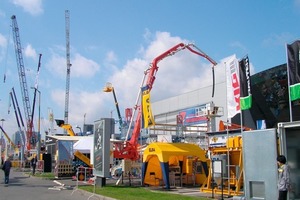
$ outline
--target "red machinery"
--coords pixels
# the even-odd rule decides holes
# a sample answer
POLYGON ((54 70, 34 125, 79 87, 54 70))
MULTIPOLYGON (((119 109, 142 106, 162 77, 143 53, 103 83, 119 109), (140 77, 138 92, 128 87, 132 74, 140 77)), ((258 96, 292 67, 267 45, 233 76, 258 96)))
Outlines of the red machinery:
MULTIPOLYGON (((138 113, 135 122, 132 134, 130 140, 127 140, 131 126, 133 116, 128 130, 127 135, 124 143, 114 143, 114 158, 126 159, 137 160, 139 159, 138 146, 138 138, 140 134, 141 128, 141 119, 142 115, 141 111, 140 106, 135 106, 135 111, 138 110, 138 113)), ((206 54, 198 48, 193 44, 186 44, 180 43, 153 59, 152 63, 150 63, 150 67, 145 71, 144 79, 147 75, 147 81, 145 86, 147 86, 150 93, 156 77, 155 76, 158 70, 157 64, 165 58, 173 55, 178 52, 182 50, 187 49, 193 53, 203 57, 213 64, 212 71, 214 76, 214 67, 217 63, 206 54)), ((214 78, 213 79, 213 86, 214 84, 214 78)), ((144 80, 143 82, 142 85, 144 84, 144 80)), ((140 97, 140 92, 139 95, 140 97)))
POLYGON ((252 130, 251 128, 244 126, 242 126, 237 124, 221 121, 223 120, 220 120, 219 125, 219 131, 232 130, 238 129, 242 129, 246 131, 252 130))

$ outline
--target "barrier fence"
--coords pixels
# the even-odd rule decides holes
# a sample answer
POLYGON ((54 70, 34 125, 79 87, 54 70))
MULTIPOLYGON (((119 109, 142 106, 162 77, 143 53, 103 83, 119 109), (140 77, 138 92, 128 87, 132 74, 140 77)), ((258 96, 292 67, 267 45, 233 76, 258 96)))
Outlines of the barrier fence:
POLYGON ((40 172, 41 173, 45 172, 44 171, 44 160, 39 160, 37 163, 36 171, 40 172))
MULTIPOLYGON (((19 160, 13 160, 12 162, 11 160, 12 166, 12 167, 17 168, 27 168, 31 170, 31 168, 30 161, 23 161, 23 162, 19 160)), ((37 163, 36 167, 36 171, 42 173, 44 172, 44 162, 43 160, 39 160, 37 163)))
POLYGON ((96 175, 94 178, 93 173, 94 168, 86 167, 79 166, 76 170, 76 187, 73 191, 71 195, 78 190, 78 187, 80 183, 84 184, 93 185, 93 193, 88 199, 95 195, 96 181, 96 175))

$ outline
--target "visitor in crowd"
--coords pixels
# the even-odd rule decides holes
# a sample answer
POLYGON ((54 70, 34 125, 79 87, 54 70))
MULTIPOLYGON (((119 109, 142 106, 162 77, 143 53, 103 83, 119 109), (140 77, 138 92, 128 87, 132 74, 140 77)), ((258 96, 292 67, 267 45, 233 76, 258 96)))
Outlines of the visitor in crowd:
POLYGON ((37 157, 35 153, 33 157, 31 160, 32 174, 33 175, 35 175, 35 173, 37 162, 37 157))
POLYGON ((4 172, 5 180, 4 178, 5 184, 7 184, 9 183, 9 178, 10 170, 12 166, 9 156, 4 163, 2 167, 2 169, 4 172))
POLYGON ((277 157, 278 171, 278 186, 279 196, 278 200, 287 200, 287 196, 288 192, 290 189, 290 174, 289 167, 286 163, 286 158, 284 155, 280 155, 277 157))

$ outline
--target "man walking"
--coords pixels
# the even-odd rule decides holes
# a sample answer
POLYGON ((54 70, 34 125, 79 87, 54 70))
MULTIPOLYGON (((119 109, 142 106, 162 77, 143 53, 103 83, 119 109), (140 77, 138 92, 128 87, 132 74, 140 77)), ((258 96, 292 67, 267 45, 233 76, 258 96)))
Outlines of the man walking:
POLYGON ((34 175, 35 175, 35 171, 37 162, 37 157, 35 153, 32 159, 31 159, 32 173, 34 175))
POLYGON ((9 178, 10 170, 12 165, 9 156, 4 163, 2 167, 3 172, 4 170, 5 180, 4 178, 5 184, 7 184, 9 183, 9 178))

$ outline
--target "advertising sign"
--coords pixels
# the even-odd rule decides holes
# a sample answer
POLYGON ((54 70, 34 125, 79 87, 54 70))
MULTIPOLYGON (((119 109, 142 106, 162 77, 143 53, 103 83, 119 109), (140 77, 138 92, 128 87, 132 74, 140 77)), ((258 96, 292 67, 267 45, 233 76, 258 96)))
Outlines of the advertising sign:
POLYGON ((110 135, 114 133, 114 120, 110 118, 105 118, 95 122, 94 141, 94 171, 94 175, 101 177, 109 177, 110 159, 110 135))

